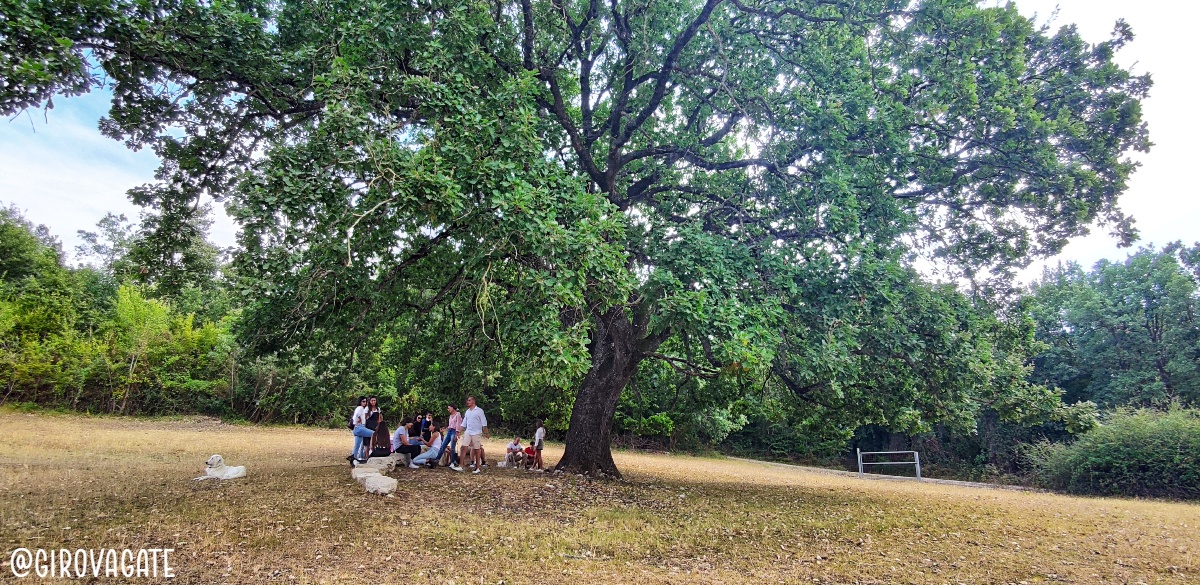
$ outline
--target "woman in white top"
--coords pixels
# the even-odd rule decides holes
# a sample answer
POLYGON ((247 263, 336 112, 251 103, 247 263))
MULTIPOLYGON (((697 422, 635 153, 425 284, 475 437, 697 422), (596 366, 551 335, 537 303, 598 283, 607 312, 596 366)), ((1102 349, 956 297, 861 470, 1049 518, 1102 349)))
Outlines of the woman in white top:
POLYGON ((435 423, 431 423, 429 427, 430 431, 430 439, 425 442, 430 448, 424 453, 412 459, 409 466, 411 468, 417 468, 429 462, 440 458, 441 453, 442 436, 439 428, 435 423))
POLYGON ((365 422, 365 426, 372 431, 376 430, 377 425, 380 420, 382 420, 382 416, 377 397, 372 396, 368 398, 368 410, 365 422))
POLYGON ((531 465, 531 469, 543 470, 542 451, 544 446, 545 430, 543 421, 539 418, 536 422, 537 427, 533 442, 536 454, 531 465))
POLYGON ((349 459, 365 460, 366 451, 364 447, 366 443, 363 439, 368 439, 372 437, 375 432, 365 427, 366 421, 370 411, 367 397, 361 396, 358 403, 359 405, 354 411, 351 421, 353 428, 353 434, 355 438, 354 449, 349 459))

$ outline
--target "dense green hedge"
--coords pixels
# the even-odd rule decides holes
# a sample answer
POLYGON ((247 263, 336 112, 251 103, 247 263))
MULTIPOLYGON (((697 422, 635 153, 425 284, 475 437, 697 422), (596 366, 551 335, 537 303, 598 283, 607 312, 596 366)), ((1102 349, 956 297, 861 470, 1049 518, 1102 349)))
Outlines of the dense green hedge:
POLYGON ((1047 488, 1081 494, 1200 499, 1200 410, 1176 408, 1166 412, 1150 410, 1117 411, 1102 425, 1085 434, 1069 445, 1043 443, 1030 450, 1030 458, 1036 469, 1039 483, 1047 488))

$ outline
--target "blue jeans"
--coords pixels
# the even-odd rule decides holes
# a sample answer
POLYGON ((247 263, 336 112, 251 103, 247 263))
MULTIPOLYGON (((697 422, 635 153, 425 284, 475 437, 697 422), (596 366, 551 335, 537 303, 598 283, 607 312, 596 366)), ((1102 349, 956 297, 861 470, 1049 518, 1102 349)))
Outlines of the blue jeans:
POLYGON ((414 465, 423 465, 430 461, 438 458, 441 453, 441 449, 431 449, 412 459, 411 464, 414 465))
POLYGON ((374 431, 367 429, 363 424, 357 424, 352 431, 355 438, 354 449, 352 452, 352 456, 356 458, 360 458, 360 452, 364 450, 364 439, 370 438, 374 435, 374 431))
POLYGON ((446 433, 446 437, 443 442, 443 445, 447 445, 447 447, 450 451, 450 464, 458 464, 456 429, 449 429, 446 433))

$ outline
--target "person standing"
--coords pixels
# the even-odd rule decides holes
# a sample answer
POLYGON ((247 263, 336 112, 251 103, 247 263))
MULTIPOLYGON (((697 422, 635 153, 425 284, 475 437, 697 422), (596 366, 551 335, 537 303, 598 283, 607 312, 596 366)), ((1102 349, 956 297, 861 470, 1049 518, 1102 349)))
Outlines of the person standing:
MULTIPOLYGON (((473 473, 479 474, 484 463, 483 456, 483 445, 482 441, 484 437, 490 438, 485 414, 483 410, 477 406, 473 395, 466 398, 467 409, 463 416, 464 437, 463 442, 463 450, 464 458, 469 449, 474 468, 473 473)), ((463 469, 459 466, 458 470, 463 469)))
POLYGON ((539 419, 536 422, 537 427, 533 441, 533 446, 535 450, 535 455, 531 464, 531 469, 543 470, 542 452, 544 447, 545 431, 543 420, 539 419))
POLYGON ((449 462, 449 465, 452 469, 458 466, 460 462, 457 451, 457 446, 459 437, 463 436, 463 418, 454 405, 447 405, 447 410, 449 414, 446 433, 447 450, 449 462))
POLYGON ((364 424, 366 430, 371 432, 371 436, 363 438, 363 453, 361 457, 362 461, 372 456, 372 452, 378 439, 382 439, 386 440, 386 436, 382 437, 377 436, 377 429, 382 420, 382 414, 377 397, 373 396, 368 398, 367 411, 364 424))
POLYGON ((354 410, 351 421, 353 427, 352 431, 355 438, 354 448, 350 457, 351 461, 357 460, 366 460, 363 456, 364 439, 371 438, 375 433, 366 427, 367 418, 370 411, 368 405, 368 398, 365 396, 361 396, 358 403, 358 407, 354 410))

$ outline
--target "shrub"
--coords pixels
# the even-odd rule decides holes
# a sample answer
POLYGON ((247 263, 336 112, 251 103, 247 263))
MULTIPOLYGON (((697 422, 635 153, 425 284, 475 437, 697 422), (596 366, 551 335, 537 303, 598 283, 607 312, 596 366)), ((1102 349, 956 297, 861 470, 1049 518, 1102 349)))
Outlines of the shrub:
POLYGON ((1031 447, 1027 454, 1036 472, 1038 482, 1046 488, 1081 494, 1200 499, 1200 410, 1174 408, 1166 412, 1151 410, 1126 410, 1113 413, 1106 423, 1091 430, 1069 445, 1044 443, 1031 447))

